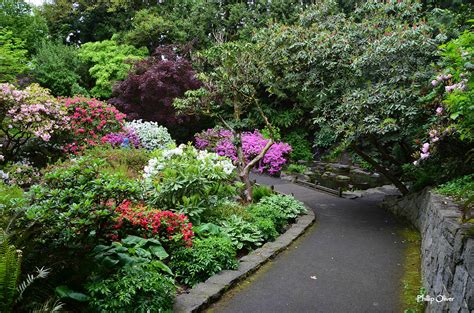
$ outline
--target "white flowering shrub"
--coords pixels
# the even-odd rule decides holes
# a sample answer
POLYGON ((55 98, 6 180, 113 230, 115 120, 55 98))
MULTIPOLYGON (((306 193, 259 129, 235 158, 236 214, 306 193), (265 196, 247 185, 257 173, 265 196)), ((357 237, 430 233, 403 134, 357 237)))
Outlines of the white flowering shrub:
POLYGON ((141 145, 148 150, 163 149, 175 143, 168 131, 166 127, 162 126, 155 122, 148 122, 140 120, 135 120, 126 123, 126 128, 131 129, 139 137, 141 145))
POLYGON ((190 145, 181 145, 175 148, 163 150, 156 150, 144 170, 144 180, 147 188, 146 199, 152 205, 168 210, 176 211, 186 214, 193 223, 200 222, 200 216, 202 212, 215 206, 219 201, 236 195, 236 189, 232 182, 235 175, 235 169, 231 160, 211 152, 198 150, 190 145))

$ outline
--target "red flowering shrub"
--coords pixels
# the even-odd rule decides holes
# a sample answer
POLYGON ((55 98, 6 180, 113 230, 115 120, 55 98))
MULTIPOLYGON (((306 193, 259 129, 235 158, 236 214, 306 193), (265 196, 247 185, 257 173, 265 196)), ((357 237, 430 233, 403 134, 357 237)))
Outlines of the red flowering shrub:
POLYGON ((65 152, 76 153, 90 146, 95 146, 101 143, 101 138, 107 134, 114 132, 118 132, 122 131, 126 115, 122 113, 112 106, 98 100, 80 97, 68 98, 63 100, 68 110, 73 141, 65 146, 65 152))
POLYGON ((116 214, 115 223, 112 228, 118 232, 112 236, 114 240, 123 237, 122 234, 132 234, 146 238, 154 237, 159 239, 165 248, 172 246, 174 247, 179 246, 191 247, 194 234, 192 230, 192 225, 184 214, 177 214, 170 211, 162 211, 155 209, 151 209, 141 204, 134 205, 131 201, 126 200, 115 209, 116 214))

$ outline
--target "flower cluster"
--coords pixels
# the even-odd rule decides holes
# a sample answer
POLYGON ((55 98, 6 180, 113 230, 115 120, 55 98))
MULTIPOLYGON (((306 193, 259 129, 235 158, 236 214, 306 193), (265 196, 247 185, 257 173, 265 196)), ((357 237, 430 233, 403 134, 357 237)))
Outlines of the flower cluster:
MULTIPOLYGON (((127 200, 119 205, 115 210, 116 215, 113 227, 119 234, 121 230, 125 230, 126 235, 132 233, 146 238, 157 237, 164 245, 191 246, 194 235, 191 224, 186 216, 182 214, 177 214, 170 211, 163 211, 152 209, 140 204, 134 205, 131 201, 127 200)), ((119 239, 119 235, 115 235, 112 239, 119 239)))
MULTIPOLYGON (((8 138, 14 139, 15 137, 24 138, 32 135, 46 142, 50 141, 52 135, 61 131, 68 129, 69 120, 66 109, 57 99, 50 95, 48 90, 43 88, 36 84, 33 84, 21 90, 10 84, 0 84, 0 105, 1 127, 4 132, 9 134, 8 138)), ((3 148, 8 148, 10 143, 6 143, 3 148)))
POLYGON ((17 162, 10 165, 3 170, 0 170, 0 179, 5 183, 11 185, 17 185, 23 188, 31 187, 30 186, 39 182, 41 178, 40 171, 30 163, 27 161, 23 161, 21 162, 17 162))
POLYGON ((161 149, 165 148, 171 144, 174 144, 174 142, 166 127, 161 126, 155 122, 145 122, 141 120, 134 120, 134 121, 126 123, 126 127, 134 132, 138 137, 142 146, 148 150, 161 149))
MULTIPOLYGON (((234 163, 238 160, 236 147, 234 143, 234 137, 231 131, 220 129, 209 129, 200 133, 195 136, 195 143, 197 148, 209 150, 215 152, 221 156, 225 156, 231 159, 234 163)), ((278 142, 273 144, 267 152, 262 160, 257 164, 256 169, 261 173, 266 172, 272 175, 279 173, 284 165, 288 161, 288 156, 292 149, 288 143, 278 142)), ((246 132, 242 134, 242 148, 246 162, 248 162, 260 153, 269 141, 257 130, 253 132, 246 132)))
POLYGON ((183 144, 175 148, 161 151, 158 157, 151 158, 148 164, 144 169, 144 176, 145 180, 153 179, 155 177, 164 169, 168 167, 173 160, 185 164, 192 160, 200 169, 200 174, 205 175, 209 175, 211 176, 220 172, 222 176, 228 177, 232 175, 235 168, 231 161, 218 155, 218 154, 202 150, 200 151, 191 146, 187 146, 183 144))
POLYGON ((132 147, 136 148, 140 147, 140 140, 138 136, 135 132, 135 131, 131 129, 125 128, 123 132, 114 133, 110 133, 102 137, 101 142, 105 144, 106 143, 110 144, 113 147, 132 147))
POLYGON ((101 142, 102 137, 110 133, 119 132, 123 130, 125 114, 119 112, 116 108, 98 100, 79 97, 63 99, 68 110, 71 121, 71 132, 74 139, 72 143, 66 145, 65 150, 68 152, 75 153, 89 146, 96 146, 101 142))

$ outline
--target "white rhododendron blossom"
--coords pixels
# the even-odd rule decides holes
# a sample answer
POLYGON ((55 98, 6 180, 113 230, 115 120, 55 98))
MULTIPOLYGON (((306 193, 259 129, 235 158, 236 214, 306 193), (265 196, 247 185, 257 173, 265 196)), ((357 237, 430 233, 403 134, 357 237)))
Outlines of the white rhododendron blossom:
POLYGON ((162 171, 167 168, 174 168, 173 164, 174 162, 182 164, 188 163, 199 167, 199 172, 204 175, 212 175, 223 176, 222 178, 230 177, 236 169, 231 160, 226 157, 220 156, 215 153, 202 150, 198 150, 191 146, 187 146, 182 144, 175 148, 160 151, 159 155, 150 159, 146 167, 145 165, 143 177, 147 180, 153 179, 155 177, 162 171))

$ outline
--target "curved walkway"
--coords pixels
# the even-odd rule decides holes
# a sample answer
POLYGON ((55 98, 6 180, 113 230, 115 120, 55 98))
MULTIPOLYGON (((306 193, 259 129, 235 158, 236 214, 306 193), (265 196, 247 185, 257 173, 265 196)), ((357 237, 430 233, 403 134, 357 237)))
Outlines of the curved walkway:
POLYGON ((402 240, 397 231, 401 228, 394 216, 376 206, 382 196, 377 196, 352 200, 339 198, 275 178, 261 176, 256 179, 261 184, 275 185, 276 190, 288 194, 293 193, 296 198, 304 202, 315 211, 317 222, 302 238, 298 240, 271 262, 226 295, 218 302, 209 308, 207 312, 244 313, 266 312, 271 313, 289 312, 293 313, 314 312, 334 313, 377 312, 400 312, 399 305, 404 247, 402 240))

